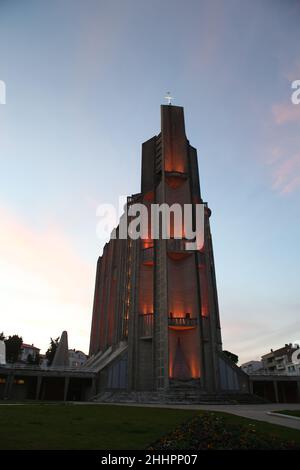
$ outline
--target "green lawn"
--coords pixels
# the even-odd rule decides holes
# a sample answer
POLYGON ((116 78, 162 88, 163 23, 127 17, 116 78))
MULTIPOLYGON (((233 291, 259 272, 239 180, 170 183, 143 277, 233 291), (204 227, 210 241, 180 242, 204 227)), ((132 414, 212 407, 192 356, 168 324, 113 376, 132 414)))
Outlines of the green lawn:
POLYGON ((0 405, 0 449, 143 449, 164 434, 169 432, 179 424, 191 418, 197 412, 184 410, 161 409, 106 405, 75 405, 53 404, 27 404, 23 405, 0 405))
POLYGON ((207 448, 235 448, 240 445, 240 441, 248 443, 249 439, 252 446, 261 445, 282 445, 288 448, 292 442, 300 449, 300 432, 289 428, 252 420, 224 413, 173 409, 139 407, 108 405, 87 405, 53 404, 0 405, 0 449, 142 449, 146 449, 165 436, 172 436, 172 431, 179 428, 183 431, 171 438, 171 442, 176 442, 179 434, 178 448, 189 448, 191 441, 185 437, 191 428, 188 423, 198 420, 193 429, 193 437, 205 443, 209 444, 207 448), (204 430, 206 434, 202 436, 204 430))
POLYGON ((281 411, 276 411, 276 413, 278 413, 288 415, 295 416, 300 418, 300 410, 279 410, 281 411))
POLYGON ((253 420, 246 418, 233 415, 226 413, 218 413, 219 415, 224 417, 226 423, 238 425, 242 426, 246 426, 250 424, 254 424, 259 435, 268 436, 272 435, 281 440, 290 442, 293 441, 300 447, 300 431, 295 429, 290 428, 283 426, 279 426, 269 423, 261 421, 253 420))

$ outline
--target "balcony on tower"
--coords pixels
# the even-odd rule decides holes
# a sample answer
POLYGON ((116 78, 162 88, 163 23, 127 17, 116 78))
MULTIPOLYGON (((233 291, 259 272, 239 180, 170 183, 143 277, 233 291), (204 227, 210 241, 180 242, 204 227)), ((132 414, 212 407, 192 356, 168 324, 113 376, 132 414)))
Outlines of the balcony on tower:
POLYGON ((165 171, 165 178, 167 183, 172 189, 176 189, 183 185, 183 184, 186 180, 188 177, 187 173, 182 171, 165 171))
POLYGON ((190 255, 194 252, 193 250, 189 250, 188 247, 187 243, 193 242, 189 240, 183 238, 179 239, 173 238, 171 238, 167 240, 167 248, 168 256, 171 258, 176 260, 184 258, 190 255))
POLYGON ((137 193, 130 196, 127 196, 127 205, 130 205, 141 201, 141 193, 137 193))
POLYGON ((170 312, 168 320, 168 325, 169 329, 176 330, 188 330, 196 328, 197 324, 197 318, 191 318, 191 317, 190 313, 186 313, 184 317, 176 317, 170 312))

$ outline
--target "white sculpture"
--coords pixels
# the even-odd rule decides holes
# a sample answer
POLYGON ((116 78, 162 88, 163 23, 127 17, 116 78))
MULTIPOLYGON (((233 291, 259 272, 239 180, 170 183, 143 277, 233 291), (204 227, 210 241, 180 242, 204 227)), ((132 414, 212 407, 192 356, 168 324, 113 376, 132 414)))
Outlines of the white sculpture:
POLYGON ((5 365, 6 363, 6 346, 4 341, 2 340, 0 340, 0 365, 5 365))

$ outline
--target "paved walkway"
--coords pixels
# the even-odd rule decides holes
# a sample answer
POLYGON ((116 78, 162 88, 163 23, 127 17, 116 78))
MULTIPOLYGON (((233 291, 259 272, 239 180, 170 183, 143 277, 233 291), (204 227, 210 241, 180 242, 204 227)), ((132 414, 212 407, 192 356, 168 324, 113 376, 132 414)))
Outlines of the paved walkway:
POLYGON ((281 410, 300 410, 300 404, 273 404, 267 405, 264 404, 260 405, 208 405, 200 406, 199 404, 199 409, 211 410, 218 411, 222 411, 248 418, 288 427, 300 430, 300 419, 298 420, 291 418, 277 416, 273 416, 267 413, 274 411, 275 412, 281 410))
MULTIPOLYGON (((185 409, 215 411, 225 412, 255 420, 267 422, 295 429, 300 430, 300 420, 290 419, 284 416, 282 417, 269 415, 268 413, 273 411, 275 412, 281 410, 300 410, 300 403, 292 404, 266 404, 234 405, 207 405, 203 404, 195 405, 176 405, 166 404, 162 405, 158 404, 130 404, 120 403, 117 405, 136 406, 145 407, 162 408, 185 409)), ((116 403, 111 403, 111 405, 116 405, 116 403)))

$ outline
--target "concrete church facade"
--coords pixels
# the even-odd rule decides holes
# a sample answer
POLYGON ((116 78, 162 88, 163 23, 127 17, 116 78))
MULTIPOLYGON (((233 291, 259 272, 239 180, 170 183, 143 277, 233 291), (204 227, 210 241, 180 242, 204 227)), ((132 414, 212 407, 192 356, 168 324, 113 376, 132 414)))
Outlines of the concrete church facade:
MULTIPOLYGON (((170 239, 152 239, 150 228, 148 239, 111 239, 105 246, 97 265, 94 302, 90 342, 90 358, 86 365, 100 372, 100 386, 102 390, 157 391, 181 390, 188 387, 202 394, 235 393, 248 392, 248 377, 222 353, 221 332, 210 220, 211 212, 201 196, 196 148, 190 145, 185 133, 184 112, 182 107, 170 105, 161 105, 161 132, 142 144, 141 192, 128 198, 126 211, 133 204, 140 203, 150 208, 154 204, 177 204, 204 205, 204 246, 197 250, 189 250, 183 227, 181 240, 174 237, 174 221, 170 228, 170 239)), ((153 224, 150 216, 149 227, 153 224)), ((119 226, 115 231, 118 237, 119 226)))

